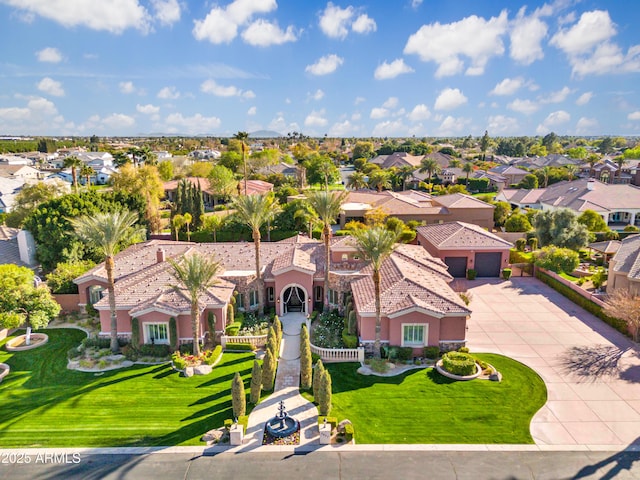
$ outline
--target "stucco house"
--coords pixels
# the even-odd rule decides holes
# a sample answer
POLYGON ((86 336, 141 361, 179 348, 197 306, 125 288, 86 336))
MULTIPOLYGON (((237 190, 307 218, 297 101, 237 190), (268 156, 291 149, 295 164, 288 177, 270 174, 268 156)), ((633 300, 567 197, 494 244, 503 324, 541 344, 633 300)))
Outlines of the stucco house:
POLYGON ((422 226, 417 228, 416 240, 418 244, 422 246, 433 256, 441 259, 447 265, 449 274, 454 277, 465 277, 468 269, 475 269, 478 277, 499 277, 503 268, 508 267, 510 249, 514 246, 509 242, 475 225, 458 221, 449 223, 422 226))
POLYGON ((607 292, 610 293, 618 289, 625 289, 629 290, 635 294, 640 296, 640 235, 632 235, 622 240, 618 250, 610 261, 609 266, 607 285, 607 292))
MULTIPOLYGON (((203 336, 220 336, 228 322, 227 306, 235 295, 237 310, 255 310, 258 305, 258 286, 255 276, 254 244, 249 242, 197 244, 193 243, 153 240, 130 247, 115 257, 115 293, 119 335, 130 338, 132 318, 138 318, 140 340, 146 343, 169 343, 169 320, 175 317, 180 341, 191 341, 190 305, 187 299, 171 287, 175 284, 169 259, 179 260, 183 256, 197 252, 221 263, 217 283, 201 296, 200 327, 203 336), (208 331, 207 316, 215 314, 215 332, 208 331)), ((445 350, 459 347, 465 343, 466 321, 471 312, 448 284, 454 279, 447 271, 447 266, 418 245, 399 245, 382 268, 383 342, 414 347, 417 355, 424 345, 436 345, 445 350)), ((314 309, 322 309, 324 278, 324 247, 322 242, 298 236, 279 242, 261 244, 261 260, 263 275, 265 305, 281 316, 291 312, 309 313, 314 309)), ((357 317, 359 339, 364 346, 372 346, 375 338, 375 306, 370 267, 360 258, 350 236, 332 238, 330 281, 328 296, 331 307, 343 310, 347 296, 352 295, 357 317)), ((106 288, 106 272, 102 263, 75 280, 79 290, 79 305, 91 304, 99 313, 102 336, 109 336, 110 314, 106 288)))

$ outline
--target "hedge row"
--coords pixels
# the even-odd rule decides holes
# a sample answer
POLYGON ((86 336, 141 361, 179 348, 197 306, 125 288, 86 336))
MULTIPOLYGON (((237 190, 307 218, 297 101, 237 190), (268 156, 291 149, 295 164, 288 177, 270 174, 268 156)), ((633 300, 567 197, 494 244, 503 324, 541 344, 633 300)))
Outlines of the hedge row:
POLYGON ((570 288, 540 271, 536 269, 536 277, 543 282, 579 306, 583 308, 614 328, 625 335, 629 336, 628 327, 625 321, 607 315, 600 306, 586 298, 570 288))

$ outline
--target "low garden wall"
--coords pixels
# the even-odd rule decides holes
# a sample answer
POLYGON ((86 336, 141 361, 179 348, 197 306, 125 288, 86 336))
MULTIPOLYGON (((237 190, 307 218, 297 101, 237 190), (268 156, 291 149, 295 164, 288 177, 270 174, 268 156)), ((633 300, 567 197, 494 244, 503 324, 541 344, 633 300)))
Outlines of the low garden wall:
POLYGON ((323 348, 310 344, 311 352, 320 356, 321 360, 325 363, 330 362, 364 362, 365 352, 364 348, 346 349, 337 349, 323 348))
POLYGON ((606 304, 595 295, 589 292, 572 282, 564 278, 552 271, 547 270, 536 266, 536 270, 548 276, 569 288, 584 298, 593 302, 600 307, 604 307, 606 304))
POLYGON ((266 345, 267 341, 267 335, 251 336, 228 336, 224 335, 220 337, 220 342, 223 349, 225 349, 228 344, 240 344, 240 343, 253 345, 256 348, 260 348, 266 345))
POLYGON ((80 308, 78 304, 79 302, 79 294, 54 294, 53 297, 56 302, 60 305, 63 312, 79 312, 80 308))

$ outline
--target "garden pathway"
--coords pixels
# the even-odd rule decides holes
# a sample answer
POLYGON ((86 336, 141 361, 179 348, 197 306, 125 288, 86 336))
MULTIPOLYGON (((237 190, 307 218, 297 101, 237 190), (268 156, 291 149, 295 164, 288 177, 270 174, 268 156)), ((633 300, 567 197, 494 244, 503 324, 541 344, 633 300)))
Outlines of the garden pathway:
POLYGON ((250 415, 245 440, 245 447, 251 449, 262 445, 264 426, 266 422, 277 413, 277 407, 280 401, 284 400, 286 409, 289 415, 299 421, 301 425, 300 445, 319 443, 319 436, 317 424, 317 408, 299 394, 300 364, 300 335, 301 327, 307 317, 301 313, 290 313, 280 317, 283 327, 283 337, 275 384, 274 393, 257 405, 250 415))

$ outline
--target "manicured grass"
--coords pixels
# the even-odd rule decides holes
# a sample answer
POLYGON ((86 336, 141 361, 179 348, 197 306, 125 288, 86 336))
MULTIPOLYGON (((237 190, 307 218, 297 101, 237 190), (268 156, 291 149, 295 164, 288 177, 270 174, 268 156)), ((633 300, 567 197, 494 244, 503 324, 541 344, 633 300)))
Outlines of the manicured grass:
POLYGON ((475 356, 490 363, 505 376, 501 383, 482 380, 458 382, 445 378, 432 369, 413 370, 402 375, 391 377, 365 376, 356 373, 357 364, 332 364, 326 365, 332 376, 333 394, 331 415, 341 420, 347 418, 353 422, 357 444, 378 443, 400 444, 425 443, 455 444, 462 443, 504 443, 515 444, 534 443, 528 428, 531 418, 546 402, 546 388, 541 378, 532 370, 520 363, 503 356, 490 354, 479 354, 475 356))
POLYGON ((110 371, 99 375, 66 370, 66 351, 78 345, 85 335, 82 331, 71 329, 51 329, 46 331, 49 336, 49 343, 43 347, 29 351, 10 353, 0 347, 0 361, 10 365, 11 372, 0 385, 0 445, 5 448, 14 447, 81 447, 203 445, 198 439, 208 430, 222 426, 225 419, 232 418, 230 387, 235 371, 243 375, 248 395, 250 376, 254 355, 246 353, 225 353, 221 362, 209 376, 180 377, 168 364, 148 366, 138 365, 129 368, 110 371))

